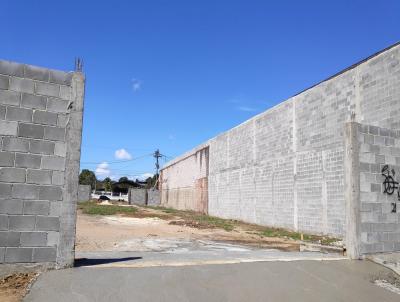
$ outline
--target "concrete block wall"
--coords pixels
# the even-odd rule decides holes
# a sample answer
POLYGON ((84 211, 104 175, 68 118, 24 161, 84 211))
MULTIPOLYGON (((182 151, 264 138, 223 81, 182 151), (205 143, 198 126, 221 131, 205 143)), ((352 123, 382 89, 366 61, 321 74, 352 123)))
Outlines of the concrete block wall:
MULTIPOLYGON (((345 172, 345 122, 353 121, 393 129, 400 129, 400 44, 396 44, 360 62, 232 129, 200 145, 209 147, 208 205, 210 215, 241 220, 269 226, 282 227, 304 232, 331 235, 343 238, 346 233, 345 172)), ((167 164, 162 171, 163 175, 174 169, 186 177, 170 174, 162 183, 162 191, 173 183, 175 190, 181 192, 187 187, 185 180, 193 178, 195 168, 187 163, 198 147, 183 156, 167 164)), ((185 194, 176 195, 174 207, 187 208, 186 200, 193 198, 185 194)), ((163 193, 162 202, 167 198, 163 193)))
POLYGON ((6 61, 0 61, 0 263, 51 263, 59 267, 73 265, 74 255, 76 208, 82 123, 84 81, 82 73, 69 73, 6 61))
POLYGON ((156 206, 160 205, 161 200, 160 191, 156 189, 148 189, 147 192, 147 204, 150 206, 156 206))
POLYGON ((147 203, 147 191, 146 189, 134 188, 130 188, 128 194, 128 200, 129 204, 146 205, 147 203))
POLYGON ((161 187, 161 204, 166 207, 172 207, 178 209, 185 209, 208 213, 208 194, 207 192, 208 182, 207 178, 209 166, 209 151, 207 146, 200 146, 190 153, 176 159, 173 164, 161 171, 160 179, 161 187))
POLYGON ((91 186, 89 185, 79 185, 78 190, 78 202, 82 202, 89 201, 91 198, 91 186))
POLYGON ((397 185, 400 180, 400 130, 395 130, 364 124, 353 123, 348 126, 353 128, 354 139, 348 149, 355 150, 351 158, 355 173, 354 177, 360 186, 354 189, 359 193, 347 196, 347 201, 355 210, 348 224, 357 223, 358 227, 353 225, 352 229, 354 233, 348 245, 353 248, 353 257, 356 258, 361 255, 370 253, 400 251, 400 190, 397 185))

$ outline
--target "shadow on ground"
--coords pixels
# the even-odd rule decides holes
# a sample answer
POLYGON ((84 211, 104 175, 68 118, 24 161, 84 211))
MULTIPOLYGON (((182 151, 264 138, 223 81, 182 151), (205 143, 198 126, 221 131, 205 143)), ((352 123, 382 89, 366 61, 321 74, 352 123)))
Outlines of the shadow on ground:
POLYGON ((123 258, 81 258, 75 259, 74 267, 89 266, 91 266, 105 264, 120 262, 136 260, 142 259, 142 257, 125 257, 123 258))

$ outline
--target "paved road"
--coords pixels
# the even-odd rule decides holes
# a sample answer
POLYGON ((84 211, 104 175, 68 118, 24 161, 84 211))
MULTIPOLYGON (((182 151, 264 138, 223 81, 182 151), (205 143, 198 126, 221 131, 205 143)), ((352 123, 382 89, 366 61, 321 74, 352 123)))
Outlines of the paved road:
MULTIPOLYGON (((24 301, 58 301, 169 301, 173 302, 188 301, 298 301, 396 301, 400 301, 400 295, 391 292, 375 285, 371 281, 374 276, 383 272, 387 272, 387 269, 368 261, 330 260, 318 261, 314 260, 274 261, 244 263, 201 265, 134 267, 128 265, 121 259, 110 267, 102 267, 94 264, 108 262, 99 258, 95 260, 87 260, 80 263, 87 266, 57 271, 51 271, 40 276, 24 301)), ((142 259, 124 259, 131 263, 142 259)))

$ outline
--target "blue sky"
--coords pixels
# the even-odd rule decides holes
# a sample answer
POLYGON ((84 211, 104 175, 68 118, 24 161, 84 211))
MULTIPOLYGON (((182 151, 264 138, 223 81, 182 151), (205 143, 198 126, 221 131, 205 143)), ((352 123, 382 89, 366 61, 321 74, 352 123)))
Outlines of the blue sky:
POLYGON ((84 70, 87 78, 81 164, 81 168, 97 169, 99 178, 110 176, 116 178, 127 175, 131 178, 154 172, 154 161, 150 155, 157 147, 165 155, 173 157, 259 113, 350 65, 400 40, 400 1, 221 1, 148 1, 42 1, 2 0, 0 14, 1 33, 0 58, 63 70, 72 70, 75 56, 84 58, 84 70), (119 164, 120 159, 133 159, 119 164))

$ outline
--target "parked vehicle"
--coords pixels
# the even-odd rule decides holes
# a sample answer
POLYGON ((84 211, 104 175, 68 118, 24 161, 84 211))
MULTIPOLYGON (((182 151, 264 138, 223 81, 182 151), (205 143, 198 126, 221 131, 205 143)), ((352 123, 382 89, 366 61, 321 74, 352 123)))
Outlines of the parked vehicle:
POLYGON ((110 198, 104 195, 100 195, 98 199, 98 201, 109 201, 110 199, 110 198))

